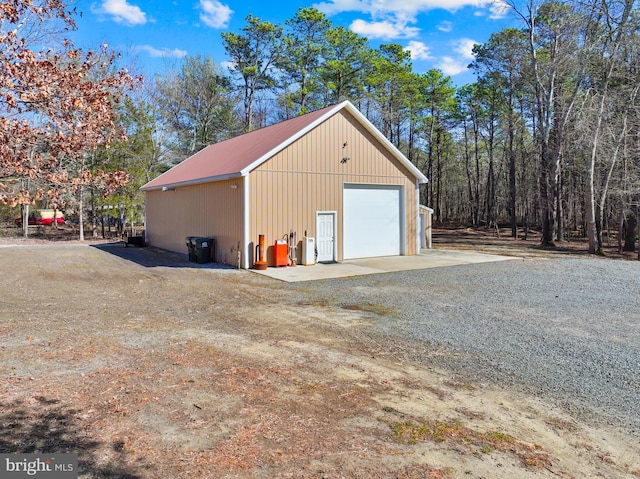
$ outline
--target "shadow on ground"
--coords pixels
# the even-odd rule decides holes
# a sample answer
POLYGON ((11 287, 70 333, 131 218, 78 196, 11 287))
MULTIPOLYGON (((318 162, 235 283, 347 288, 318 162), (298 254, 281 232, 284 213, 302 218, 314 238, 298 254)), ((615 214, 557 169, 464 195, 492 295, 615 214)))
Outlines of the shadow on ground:
POLYGON ((78 473, 83 477, 99 478, 142 479, 153 468, 147 463, 131 464, 121 441, 114 441, 110 444, 95 440, 86 433, 87 426, 80 421, 81 411, 69 408, 56 399, 39 396, 28 403, 24 401, 16 401, 9 403, 0 402, 0 453, 53 453, 78 454, 78 473))
POLYGON ((210 263, 200 264, 188 261, 188 255, 167 251, 152 247, 141 247, 131 246, 125 247, 124 242, 113 242, 90 245, 95 248, 123 259, 149 268, 156 267, 183 268, 212 269, 236 269, 231 266, 221 263, 210 263))

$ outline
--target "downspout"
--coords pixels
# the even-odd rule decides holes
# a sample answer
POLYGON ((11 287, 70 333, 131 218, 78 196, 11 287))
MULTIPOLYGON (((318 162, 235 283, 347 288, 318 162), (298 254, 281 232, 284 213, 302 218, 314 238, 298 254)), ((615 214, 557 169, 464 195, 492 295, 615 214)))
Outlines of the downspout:
MULTIPOLYGON (((144 191, 144 196, 145 200, 144 207, 144 240, 145 244, 149 245, 148 238, 147 217, 147 191, 144 191)), ((103 233, 104 231, 104 222, 103 224, 103 233)))
POLYGON ((420 184, 419 179, 416 179, 415 187, 416 219, 415 217, 416 231, 416 254, 420 254, 421 248, 421 235, 425 233, 421 231, 420 218, 420 184))
POLYGON ((244 269, 249 269, 249 249, 250 239, 249 235, 250 223, 250 210, 249 203, 250 199, 249 178, 249 172, 243 178, 243 228, 243 243, 241 247, 243 256, 242 263, 244 269))

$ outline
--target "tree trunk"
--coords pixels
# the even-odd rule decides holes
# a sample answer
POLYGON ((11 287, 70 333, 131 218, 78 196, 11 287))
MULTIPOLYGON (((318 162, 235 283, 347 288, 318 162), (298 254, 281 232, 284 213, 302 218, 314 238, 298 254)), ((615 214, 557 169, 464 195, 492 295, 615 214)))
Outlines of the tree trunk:
POLYGON ((556 225, 557 223, 556 232, 556 240, 560 242, 564 241, 565 237, 564 231, 565 225, 564 210, 564 206, 563 202, 564 194, 563 182, 562 177, 559 177, 556 186, 556 225))
POLYGON ((22 222, 23 230, 23 234, 24 238, 28 238, 28 230, 29 208, 29 204, 24 204, 22 209, 23 213, 22 222))
POLYGON ((470 210, 470 220, 472 225, 475 226, 476 224, 476 218, 475 205, 472 182, 472 175, 470 161, 470 156, 468 142, 468 129, 466 119, 463 126, 464 134, 464 151, 465 165, 467 180, 467 185, 469 198, 470 210))
POLYGON ((476 122, 474 122, 474 146, 475 166, 476 172, 474 193, 475 213, 475 218, 474 225, 478 225, 480 218, 480 166, 479 143, 479 136, 478 127, 476 122))
POLYGON ((508 147, 509 169, 509 208, 511 227, 511 234, 512 238, 517 239, 517 202, 516 179, 516 155, 514 150, 515 146, 515 138, 514 101, 514 82, 511 70, 508 77, 509 81, 508 106, 509 110, 508 117, 508 147))
POLYGON ((83 189, 81 186, 79 189, 79 202, 78 206, 79 226, 79 239, 80 241, 84 241, 84 234, 83 211, 83 198, 82 200, 83 193, 83 189))
POLYGON ((628 252, 635 252, 635 238, 637 222, 637 218, 633 213, 629 212, 626 216, 625 222, 624 233, 624 242, 623 251, 628 252))
POLYGON ((59 209, 55 208, 52 210, 54 211, 53 216, 53 225, 55 230, 59 229, 58 228, 58 223, 57 219, 58 215, 57 216, 58 210, 59 209))
POLYGON ((516 203, 517 199, 516 184, 516 156, 514 150, 513 152, 512 138, 509 139, 511 144, 509 154, 509 179, 510 201, 509 205, 511 225, 511 235, 513 238, 517 238, 517 216, 516 203))
POLYGON ((594 165, 593 163, 589 169, 587 184, 587 191, 586 212, 585 212, 587 227, 588 250, 590 254, 595 254, 597 251, 597 233, 595 211, 595 202, 594 179, 594 165))
POLYGON ((441 129, 438 127, 436 135, 437 146, 436 161, 437 175, 436 182, 437 180, 436 189, 436 223, 440 224, 442 220, 441 203, 441 196, 442 174, 442 155, 440 141, 441 143, 441 129))
POLYGON ((543 144, 542 153, 542 164, 540 182, 540 193, 539 197, 542 226, 541 244, 544 246, 554 246, 554 229, 555 221, 554 212, 555 208, 553 196, 553 192, 554 188, 551 184, 550 178, 548 154, 543 144))
POLYGON ((618 242, 618 253, 622 253, 623 251, 623 234, 625 222, 624 212, 623 212, 620 217, 618 228, 618 232, 617 236, 618 242))

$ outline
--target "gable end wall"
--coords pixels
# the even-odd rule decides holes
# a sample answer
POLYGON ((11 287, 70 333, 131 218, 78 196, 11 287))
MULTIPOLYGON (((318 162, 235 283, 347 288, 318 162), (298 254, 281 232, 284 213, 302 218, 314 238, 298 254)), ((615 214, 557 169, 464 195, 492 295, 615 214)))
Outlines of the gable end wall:
POLYGON ((343 259, 342 245, 343 195, 343 184, 402 185, 405 198, 405 255, 417 254, 416 235, 417 202, 415 177, 378 141, 347 112, 342 110, 283 150, 250 173, 250 201, 249 237, 252 244, 257 244, 258 234, 264 234, 269 247, 268 258, 271 264, 271 245, 292 230, 296 231, 298 242, 303 238, 305 229, 309 236, 316 237, 316 211, 337 211, 337 222, 338 262, 343 259), (343 162, 343 158, 350 158, 343 162))

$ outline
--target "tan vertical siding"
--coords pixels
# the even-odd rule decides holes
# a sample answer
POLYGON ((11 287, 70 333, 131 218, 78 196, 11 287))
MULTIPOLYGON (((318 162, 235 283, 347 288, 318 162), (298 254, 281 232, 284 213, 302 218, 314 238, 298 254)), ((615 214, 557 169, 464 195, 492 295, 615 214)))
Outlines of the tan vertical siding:
POLYGON ((338 215, 337 227, 338 260, 342 260, 342 217, 343 187, 345 183, 403 185, 406 236, 405 243, 405 255, 417 254, 417 208, 415 178, 387 150, 349 114, 343 110, 283 150, 251 173, 250 216, 250 241, 257 242, 258 234, 266 234, 266 244, 270 245, 294 228, 300 241, 306 229, 310 236, 316 236, 316 211, 336 211, 338 215), (348 161, 341 163, 342 157, 350 157, 348 161))
POLYGON ((242 220, 243 182, 240 178, 235 180, 229 180, 199 185, 178 187, 173 191, 165 191, 155 190, 146 192, 146 232, 148 242, 154 246, 176 252, 187 253, 185 236, 211 236, 216 238, 216 260, 234 265, 236 264, 238 242, 242 243, 243 224, 242 220), (232 189, 232 184, 237 187, 232 189))

